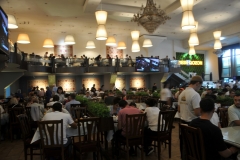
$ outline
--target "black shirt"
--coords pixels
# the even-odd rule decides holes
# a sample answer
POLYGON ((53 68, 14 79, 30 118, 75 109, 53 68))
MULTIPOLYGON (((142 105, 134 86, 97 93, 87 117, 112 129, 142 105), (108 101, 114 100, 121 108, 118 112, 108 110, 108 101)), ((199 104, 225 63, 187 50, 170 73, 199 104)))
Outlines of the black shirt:
POLYGON ((227 149, 227 147, 224 142, 222 133, 220 129, 216 126, 212 124, 209 120, 197 118, 193 120, 192 121, 192 122, 188 125, 196 128, 200 128, 202 132, 204 142, 204 146, 206 155, 206 160, 220 160, 221 158, 220 154, 217 152, 222 151, 223 151, 227 149))
POLYGON ((113 101, 115 97, 113 96, 110 96, 106 97, 104 101, 106 105, 113 105, 113 101))

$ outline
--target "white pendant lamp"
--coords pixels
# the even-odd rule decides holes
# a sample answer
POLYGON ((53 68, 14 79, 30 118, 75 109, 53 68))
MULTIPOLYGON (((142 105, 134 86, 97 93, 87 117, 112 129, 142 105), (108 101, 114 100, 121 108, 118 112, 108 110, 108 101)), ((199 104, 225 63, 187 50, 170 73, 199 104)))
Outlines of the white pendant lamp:
POLYGON ((214 49, 221 49, 222 47, 221 41, 218 39, 216 41, 215 39, 214 45, 214 49))
POLYGON ((68 35, 66 36, 64 41, 65 45, 70 45, 75 44, 75 40, 73 36, 72 35, 68 35))
POLYGON ((196 27, 192 29, 191 28, 191 32, 190 37, 188 43, 189 41, 189 46, 194 46, 199 45, 199 41, 197 33, 198 26, 198 22, 196 21, 195 20, 195 25, 196 27))
POLYGON ((193 2, 195 1, 192 0, 181 0, 181 4, 183 12, 182 22, 181 26, 183 30, 187 30, 190 29, 195 28, 195 22, 192 10, 193 6, 193 2))
POLYGON ((121 41, 122 42, 118 42, 117 50, 118 49, 126 49, 126 45, 125 42, 121 41))
POLYGON ((43 47, 46 48, 53 48, 54 46, 53 41, 50 39, 45 39, 44 44, 43 42, 43 47))
POLYGON ((221 40, 220 42, 221 35, 221 31, 217 31, 213 32, 213 35, 215 39, 214 45, 214 49, 221 49, 222 47, 221 40))
POLYGON ((147 47, 145 48, 149 47, 152 47, 153 46, 151 40, 149 39, 145 39, 143 43, 143 46, 141 47, 147 47))
POLYGON ((29 44, 30 42, 29 36, 26 34, 19 34, 18 36, 17 43, 25 44, 29 44))
POLYGON ((189 55, 195 55, 196 53, 194 47, 195 46, 190 46, 189 49, 189 55))
POLYGON ((17 29, 18 28, 16 20, 14 16, 13 15, 9 15, 8 13, 7 17, 8 15, 8 28, 11 29, 17 29))
POLYGON ((97 30, 96 37, 97 40, 106 40, 107 38, 107 33, 106 29, 104 25, 99 25, 97 30))
POLYGON ((116 46, 116 41, 114 37, 110 36, 110 38, 109 36, 106 42, 106 46, 116 46))
POLYGON ((102 25, 106 24, 107 16, 107 12, 105 11, 96 11, 95 14, 98 25, 102 25))
POLYGON ((96 44, 92 41, 88 41, 86 45, 87 50, 88 49, 91 49, 96 48, 95 45, 96 44))
POLYGON ((213 33, 215 39, 220 39, 221 37, 221 31, 216 31, 214 32, 213 33))
POLYGON ((132 31, 131 34, 131 36, 133 41, 137 41, 139 38, 140 32, 135 30, 136 31, 132 31))
POLYGON ((138 42, 139 41, 133 41, 132 46, 132 52, 139 52, 140 50, 140 46, 138 42))

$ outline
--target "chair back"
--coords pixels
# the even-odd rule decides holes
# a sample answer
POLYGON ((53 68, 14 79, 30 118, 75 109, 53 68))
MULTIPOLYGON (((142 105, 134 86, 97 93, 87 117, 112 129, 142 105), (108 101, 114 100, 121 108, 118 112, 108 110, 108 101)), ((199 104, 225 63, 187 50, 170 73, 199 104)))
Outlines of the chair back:
POLYGON ((166 101, 163 101, 159 100, 159 108, 161 111, 165 111, 167 108, 168 107, 166 101))
POLYGON ((32 131, 30 125, 29 120, 26 114, 21 114, 17 116, 18 120, 19 120, 20 126, 21 129, 24 142, 29 138, 32 138, 32 134, 33 136, 32 131))
POLYGON ((102 132, 113 130, 114 133, 115 131, 114 122, 113 117, 103 117, 105 118, 101 118, 100 121, 99 127, 99 131, 102 132))
POLYGON ((96 143, 96 144, 99 143, 99 118, 97 117, 90 117, 92 118, 88 118, 78 119, 77 124, 78 122, 78 138, 80 143, 79 144, 80 146, 89 143, 89 144, 96 143))
POLYGON ((29 122, 33 122, 33 120, 31 116, 31 107, 25 107, 25 114, 26 114, 29 121, 29 122))
POLYGON ((220 119, 219 118, 221 125, 222 128, 228 127, 228 108, 219 108, 219 115, 220 115, 219 117, 220 119))
POLYGON ((146 118, 146 113, 144 114, 130 114, 132 115, 127 114, 126 117, 126 137, 127 139, 140 138, 143 136, 144 130, 144 126, 146 118))
POLYGON ((78 107, 71 107, 71 113, 73 114, 71 114, 74 119, 84 118, 82 117, 86 116, 86 107, 80 107, 76 106, 78 107))
POLYGON ((175 115, 177 111, 175 110, 170 110, 166 111, 161 111, 159 112, 158 121, 158 128, 157 126, 158 130, 157 128, 158 133, 166 133, 164 134, 168 133, 171 134, 172 130, 173 123, 175 115))
POLYGON ((9 111, 9 120, 10 124, 18 124, 19 122, 17 118, 18 115, 23 114, 24 114, 24 109, 21 107, 18 107, 14 108, 9 108, 8 113, 9 111))
POLYGON ((31 106, 31 111, 30 109, 31 113, 31 117, 33 120, 34 121, 40 121, 41 119, 41 115, 40 106, 35 107, 37 106, 31 106))
POLYGON ((63 147, 63 119, 59 120, 54 120, 44 121, 38 122, 40 135, 41 139, 41 142, 43 149, 48 148, 54 148, 63 147))
POLYGON ((180 126, 182 138, 185 145, 187 155, 187 159, 192 160, 205 160, 205 152, 203 138, 202 133, 200 128, 195 128, 185 125, 181 124, 180 126))
POLYGON ((70 115, 73 117, 75 117, 74 113, 72 109, 72 108, 81 107, 81 104, 71 104, 70 109, 70 115))

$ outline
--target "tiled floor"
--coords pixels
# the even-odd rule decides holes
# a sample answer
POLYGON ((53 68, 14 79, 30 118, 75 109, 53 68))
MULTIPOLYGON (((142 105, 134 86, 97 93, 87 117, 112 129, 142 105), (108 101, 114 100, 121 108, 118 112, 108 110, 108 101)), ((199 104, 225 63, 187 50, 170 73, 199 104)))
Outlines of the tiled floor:
MULTIPOLYGON (((15 140, 12 142, 9 140, 1 141, 0 146, 0 160, 24 160, 23 147, 23 143, 21 139, 19 140, 15 140)), ((172 156, 171 160, 180 160, 179 142, 178 133, 178 124, 176 123, 173 125, 176 127, 172 132, 172 156)), ((166 149, 163 144, 161 150, 162 151, 161 156, 161 160, 169 160, 168 155, 168 146, 166 149)), ((145 160, 156 160, 157 158, 157 152, 153 152, 150 156, 145 157, 145 160)), ((88 153, 90 154, 84 156, 83 159, 86 160, 91 160, 92 158, 92 154, 88 153)), ((138 160, 142 158, 140 158, 140 154, 139 152, 137 156, 130 157, 131 160, 138 160)), ((123 152, 120 157, 121 159, 125 159, 125 153, 123 152)), ((40 160, 40 156, 34 156, 33 159, 36 160, 40 160)), ((30 159, 30 156, 27 158, 30 159)), ((111 157, 108 159, 112 159, 111 157)))

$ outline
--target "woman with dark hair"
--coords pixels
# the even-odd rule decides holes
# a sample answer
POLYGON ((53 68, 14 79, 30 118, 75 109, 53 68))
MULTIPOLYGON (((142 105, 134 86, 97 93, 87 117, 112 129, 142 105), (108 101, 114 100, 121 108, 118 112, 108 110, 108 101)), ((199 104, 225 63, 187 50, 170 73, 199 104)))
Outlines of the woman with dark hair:
POLYGON ((144 133, 144 150, 147 156, 151 154, 153 152, 153 148, 150 147, 152 143, 152 141, 150 137, 155 135, 157 134, 158 118, 160 110, 159 109, 156 105, 157 104, 156 100, 152 98, 148 98, 145 102, 146 104, 146 108, 144 112, 145 112, 147 117, 148 127, 145 128, 144 133))
POLYGON ((63 88, 62 87, 58 87, 57 92, 58 93, 54 94, 59 96, 59 102, 62 102, 60 103, 64 102, 65 94, 64 96, 63 88))

